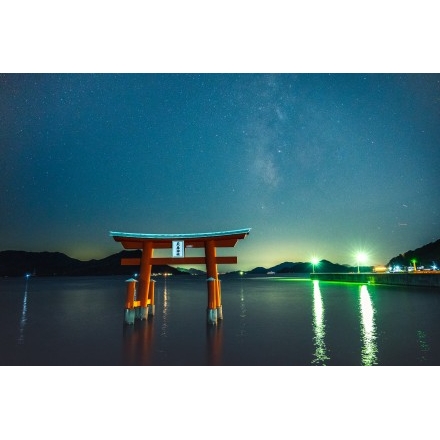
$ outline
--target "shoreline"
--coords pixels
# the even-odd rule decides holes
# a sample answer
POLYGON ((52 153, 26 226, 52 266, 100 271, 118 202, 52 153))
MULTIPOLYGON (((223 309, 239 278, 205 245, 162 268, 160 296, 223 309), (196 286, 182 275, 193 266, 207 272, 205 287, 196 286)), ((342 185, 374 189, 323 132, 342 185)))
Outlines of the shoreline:
POLYGON ((371 284, 399 285, 402 286, 427 287, 440 287, 440 272, 419 272, 415 273, 410 273, 310 273, 310 279, 313 280, 354 283, 371 284))

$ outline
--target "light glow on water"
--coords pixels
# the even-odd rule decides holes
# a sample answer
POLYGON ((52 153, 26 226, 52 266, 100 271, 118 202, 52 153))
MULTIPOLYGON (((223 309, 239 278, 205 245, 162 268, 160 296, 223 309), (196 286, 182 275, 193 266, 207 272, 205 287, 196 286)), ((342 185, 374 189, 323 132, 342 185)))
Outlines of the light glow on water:
POLYGON ((377 346, 376 337, 375 312, 370 295, 366 285, 362 285, 360 288, 360 302, 361 324, 361 330, 363 346, 362 349, 362 365, 368 366, 377 365, 377 346))
POLYGON ((314 339, 315 349, 314 358, 312 361, 313 364, 321 365, 325 365, 326 360, 328 360, 327 351, 325 343, 325 331, 324 310, 324 306, 318 280, 313 280, 313 321, 314 339))
POLYGON ((168 321, 168 310, 169 306, 168 301, 168 293, 167 286, 166 277, 164 277, 163 299, 162 319, 161 332, 161 336, 167 337, 168 321))
POLYGON ((242 287, 240 290, 240 335, 241 337, 246 336, 246 319, 247 311, 245 301, 244 290, 242 287))
POLYGON ((24 344, 24 332, 27 320, 27 303, 28 283, 28 277, 27 276, 26 281, 25 289, 22 308, 22 313, 21 315, 20 324, 18 342, 20 344, 24 344))
POLYGON ((233 365, 239 366, 264 365, 343 365, 440 365, 439 319, 440 297, 425 289, 363 284, 333 283, 318 280, 288 281, 266 277, 240 278, 226 277, 223 281, 224 319, 211 329, 206 322, 206 285, 204 277, 158 278, 156 314, 131 325, 125 325, 123 315, 126 293, 125 276, 109 277, 31 277, 26 288, 24 278, 0 280, 0 320, 3 330, 0 340, 0 357, 4 365, 233 365))

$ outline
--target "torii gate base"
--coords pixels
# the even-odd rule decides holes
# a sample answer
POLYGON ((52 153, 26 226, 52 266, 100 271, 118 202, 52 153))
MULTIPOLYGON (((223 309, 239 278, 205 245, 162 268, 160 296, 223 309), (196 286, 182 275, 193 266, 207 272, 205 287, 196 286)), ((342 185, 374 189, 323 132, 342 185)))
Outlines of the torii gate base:
POLYGON ((145 306, 145 303, 141 304, 141 300, 136 300, 136 286, 137 280, 132 278, 127 280, 126 279, 127 287, 124 320, 126 324, 134 324, 135 319, 147 319, 148 315, 155 315, 155 310, 154 295, 155 281, 153 280, 150 281, 149 292, 149 297, 145 306))
POLYGON ((151 279, 151 269, 153 265, 194 264, 206 264, 208 298, 207 313, 207 324, 217 324, 217 321, 223 319, 221 300, 221 287, 216 264, 237 264, 237 257, 216 257, 216 247, 234 247, 239 239, 243 239, 249 234, 250 228, 237 230, 194 234, 148 234, 117 232, 109 232, 116 242, 120 242, 125 249, 142 249, 142 258, 122 258, 121 265, 140 265, 139 288, 136 293, 136 280, 132 279, 127 280, 127 294, 125 308, 125 322, 132 325, 135 319, 146 319, 149 313, 154 315, 154 283, 151 279), (204 248, 206 257, 185 257, 185 251, 189 248, 204 248), (168 249, 173 249, 173 256, 164 258, 153 258, 153 249, 168 249))

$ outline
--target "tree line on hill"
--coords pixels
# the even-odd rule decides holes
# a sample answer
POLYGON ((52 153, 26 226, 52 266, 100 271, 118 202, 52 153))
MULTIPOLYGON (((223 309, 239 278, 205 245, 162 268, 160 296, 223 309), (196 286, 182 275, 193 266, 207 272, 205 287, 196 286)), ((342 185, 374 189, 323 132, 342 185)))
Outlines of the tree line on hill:
POLYGON ((388 262, 388 266, 412 267, 415 263, 417 267, 431 268, 434 264, 438 269, 440 266, 440 238, 438 241, 432 242, 414 250, 410 250, 397 256, 393 258, 388 262))

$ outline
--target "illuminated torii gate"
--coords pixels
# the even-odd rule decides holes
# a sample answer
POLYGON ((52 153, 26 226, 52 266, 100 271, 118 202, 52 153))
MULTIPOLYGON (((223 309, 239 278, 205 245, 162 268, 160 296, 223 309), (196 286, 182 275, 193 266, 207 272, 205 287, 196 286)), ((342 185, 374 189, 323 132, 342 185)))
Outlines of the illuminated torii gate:
POLYGON ((110 235, 126 249, 142 249, 142 258, 121 258, 121 265, 140 265, 140 271, 138 291, 138 297, 141 309, 140 318, 144 319, 147 314, 148 304, 152 304, 150 281, 152 265, 166 265, 205 264, 207 275, 208 304, 207 311, 209 324, 216 324, 218 319, 222 319, 221 291, 218 277, 217 264, 237 264, 237 257, 231 256, 216 256, 216 247, 234 247, 239 239, 243 239, 250 233, 250 228, 236 230, 217 232, 186 234, 155 234, 116 232, 111 231, 110 235), (205 257, 185 257, 185 248, 205 248, 205 257), (172 257, 153 257, 153 249, 172 249, 172 257))

